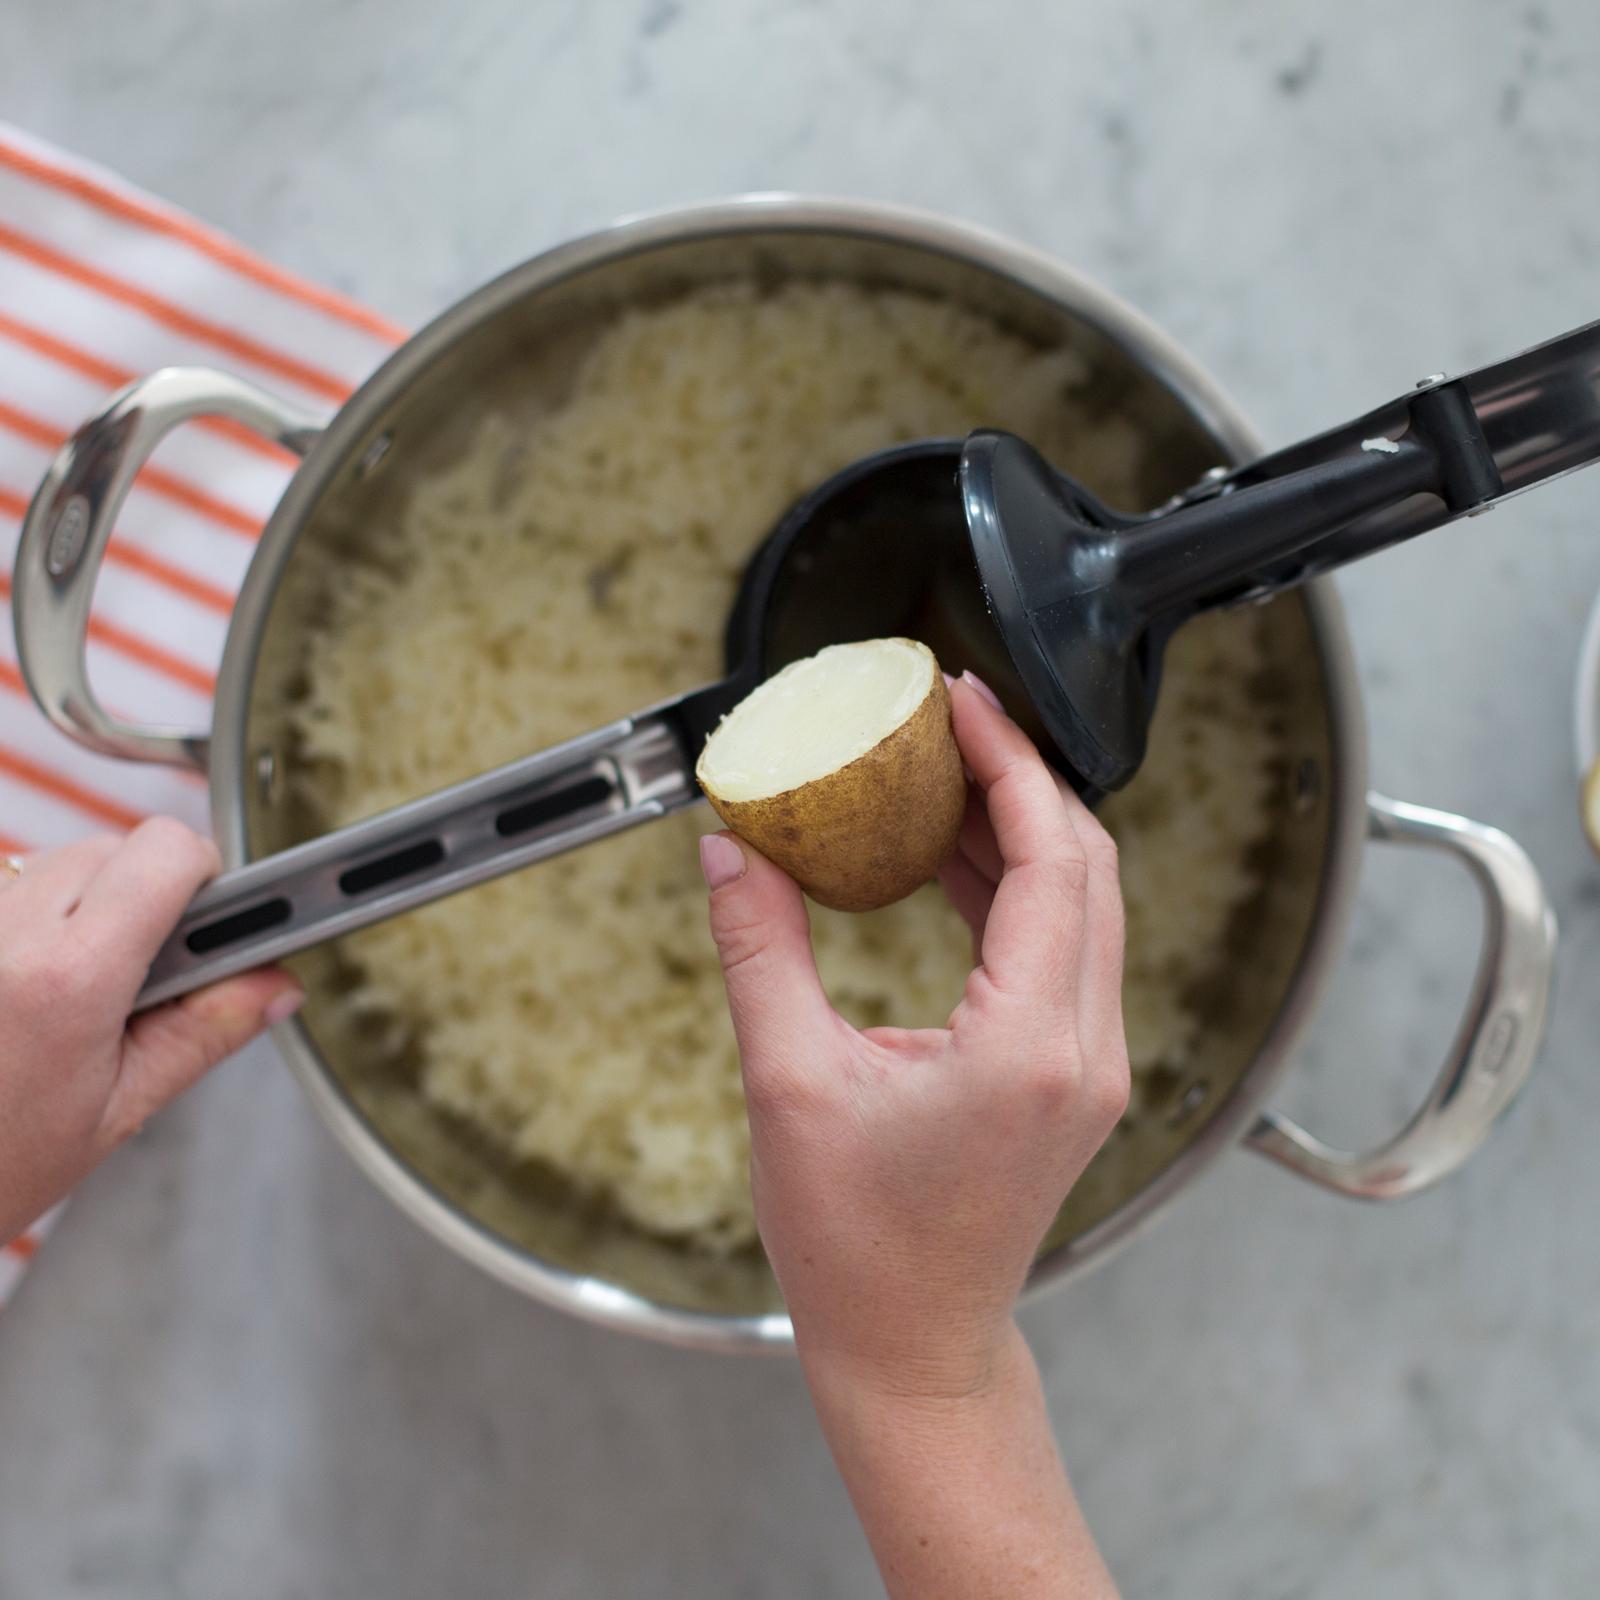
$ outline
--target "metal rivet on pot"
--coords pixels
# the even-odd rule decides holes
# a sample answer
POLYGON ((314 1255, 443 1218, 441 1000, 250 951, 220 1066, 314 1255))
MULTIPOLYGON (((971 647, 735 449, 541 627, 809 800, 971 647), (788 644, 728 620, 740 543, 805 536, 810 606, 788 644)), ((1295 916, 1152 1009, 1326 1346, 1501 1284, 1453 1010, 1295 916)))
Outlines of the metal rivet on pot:
POLYGON ((49 575, 58 578, 65 576, 75 569, 84 551, 90 520, 89 503, 81 496, 73 496, 66 504, 58 516, 49 538, 46 554, 46 565, 49 575))
POLYGON ((1191 1118, 1207 1098, 1210 1090, 1209 1080, 1200 1079, 1194 1082, 1186 1089, 1174 1110, 1168 1119, 1168 1126, 1179 1126, 1191 1118))
POLYGON ((357 464, 357 477, 364 480, 373 474, 388 454, 393 442, 393 432, 386 430, 374 438, 363 453, 357 464))
POLYGON ((1301 816, 1307 815, 1315 810, 1320 799, 1322 786, 1321 763, 1316 758, 1308 757, 1301 760, 1296 768, 1292 806, 1295 814, 1301 816))
POLYGON ((1424 390, 1444 382, 1447 376, 1443 373, 1434 373, 1416 381, 1415 388, 1419 390, 1424 390))
POLYGON ((263 801, 270 802, 275 796, 278 770, 274 751, 269 748, 257 752, 254 765, 258 794, 263 801))

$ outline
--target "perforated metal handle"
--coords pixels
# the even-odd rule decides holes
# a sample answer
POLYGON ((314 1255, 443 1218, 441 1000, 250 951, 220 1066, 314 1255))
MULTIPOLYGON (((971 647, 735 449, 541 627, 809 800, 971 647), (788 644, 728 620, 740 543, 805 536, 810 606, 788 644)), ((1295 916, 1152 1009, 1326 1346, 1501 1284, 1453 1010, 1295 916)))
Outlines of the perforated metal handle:
POLYGON ((692 774, 684 704, 719 702, 721 687, 617 722, 488 773, 224 874, 201 890, 157 955, 135 1005, 142 1009, 422 905, 689 805, 701 798, 692 774))
POLYGON ((1345 1195, 1379 1201, 1417 1194, 1455 1171, 1475 1152, 1526 1081, 1541 1043, 1553 980, 1556 921, 1538 873, 1523 849, 1505 833, 1463 817, 1370 795, 1369 836, 1378 841, 1443 850, 1467 868, 1482 894, 1485 917, 1482 951, 1466 1011, 1445 1062, 1424 1105, 1398 1134, 1371 1150, 1352 1154, 1331 1148, 1280 1113, 1268 1110, 1248 1136, 1250 1146, 1312 1181, 1345 1195))
POLYGON ((322 420, 294 404, 225 373, 203 368, 166 368, 124 387, 62 447, 38 488, 23 523, 13 581, 13 608, 19 665, 32 694, 49 719, 78 742, 112 756, 206 770, 207 732, 132 725, 111 715, 99 703, 88 681, 86 643, 93 588, 115 519, 137 474, 164 436, 188 419, 206 415, 226 415, 303 456, 319 433, 322 420))

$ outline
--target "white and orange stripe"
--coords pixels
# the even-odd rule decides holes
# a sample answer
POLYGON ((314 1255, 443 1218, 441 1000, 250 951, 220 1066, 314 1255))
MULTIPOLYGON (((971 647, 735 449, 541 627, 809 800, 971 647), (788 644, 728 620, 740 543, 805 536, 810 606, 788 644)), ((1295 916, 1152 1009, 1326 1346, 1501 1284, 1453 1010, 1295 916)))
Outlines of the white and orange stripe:
MULTIPOLYGON (((0 851, 25 854, 162 812, 207 826, 206 786, 191 774, 110 760, 76 746, 48 724, 26 696, 11 626, 9 573, 27 501, 59 444, 117 388, 163 364, 221 366, 307 405, 332 411, 405 335, 405 330, 338 294, 302 280, 110 173, 0 123, 0 851)), ((198 727, 206 725, 231 604, 260 530, 293 470, 293 456, 228 419, 204 419, 166 440, 128 497, 97 586, 89 640, 90 674, 110 710, 130 720, 198 727)), ((0 1243, 0 1306, 4 1303, 53 1219, 53 1213, 15 1240, 0 1243)))

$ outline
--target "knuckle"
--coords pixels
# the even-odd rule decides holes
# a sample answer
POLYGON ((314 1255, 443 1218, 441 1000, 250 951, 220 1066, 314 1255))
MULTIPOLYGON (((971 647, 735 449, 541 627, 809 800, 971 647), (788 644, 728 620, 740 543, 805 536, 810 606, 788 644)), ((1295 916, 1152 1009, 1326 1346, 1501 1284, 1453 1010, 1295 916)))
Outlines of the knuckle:
POLYGON ((146 817, 136 825, 129 836, 130 841, 138 841, 143 844, 160 846, 179 845, 190 836, 191 830, 170 816, 158 814, 146 817))
POLYGON ((785 929, 780 924, 744 904, 740 896, 728 895, 721 899, 714 897, 711 909, 711 932, 725 973, 731 973, 761 961, 785 929))
POLYGON ((149 1110, 133 1096, 123 1096, 115 1099, 105 1110, 99 1126, 99 1141, 106 1150, 115 1149, 138 1135, 143 1129, 149 1110))
POLYGON ((768 947, 763 930, 758 925, 744 924, 714 928, 714 936, 724 974, 739 972, 759 962, 768 947))
POLYGON ((1126 1112, 1130 1093, 1130 1076, 1126 1051, 1089 1063, 1075 1050, 1058 1049, 1039 1053, 1029 1064, 1021 1109, 1029 1116, 1045 1121, 1089 1122, 1102 1137, 1126 1112))
POLYGON ((1058 1118, 1074 1112, 1078 1106, 1082 1087, 1082 1072, 1075 1058, 1063 1052, 1042 1056, 1031 1065, 1028 1077, 1030 1112, 1050 1118, 1058 1118))
POLYGON ((813 1078, 780 1059, 758 1059, 745 1061, 744 1084, 748 1112, 754 1122, 785 1122, 809 1120, 822 1112, 826 1094, 813 1078))
POLYGON ((1108 1131, 1119 1122, 1127 1110, 1131 1092, 1131 1073, 1125 1051, 1117 1054, 1114 1058, 1100 1064, 1092 1075, 1089 1090, 1095 1119, 1108 1131))
POLYGON ((1079 900, 1087 893, 1090 869, 1087 858, 1079 853, 1055 857, 1045 866, 1045 877, 1051 888, 1057 895, 1066 900, 1079 900))
POLYGON ((160 857, 209 874, 220 870, 220 858, 214 843, 175 819, 167 816, 153 816, 142 821, 130 836, 130 844, 136 841, 160 857))
MULTIPOLYGON (((962 998, 952 1015, 959 1014, 962 1010, 977 1011, 992 1000, 996 992, 993 978, 984 968, 981 961, 981 949, 974 951, 979 958, 973 965, 964 984, 962 998)), ((975 946, 981 942, 975 939, 975 946)))

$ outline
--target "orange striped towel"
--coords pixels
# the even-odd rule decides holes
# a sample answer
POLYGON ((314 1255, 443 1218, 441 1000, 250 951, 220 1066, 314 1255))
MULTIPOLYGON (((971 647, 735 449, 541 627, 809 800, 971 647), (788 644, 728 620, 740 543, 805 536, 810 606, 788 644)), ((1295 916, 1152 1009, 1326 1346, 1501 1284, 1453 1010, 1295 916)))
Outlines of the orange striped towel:
MULTIPOLYGON (((171 813, 199 828, 208 825, 204 782, 169 769, 120 763, 84 751, 53 729, 28 699, 18 668, 9 607, 10 579, 20 518, 55 449, 115 388, 164 364, 215 364, 330 412, 404 336, 404 330, 337 295, 302 281, 112 175, 0 123, 0 851, 27 854, 104 828, 126 829, 151 812, 171 813)), ((132 719, 205 728, 229 610, 261 527, 294 466, 290 455, 229 421, 208 419, 181 430, 163 445, 128 497, 97 588, 90 632, 90 670, 107 708, 132 719)), ((4 1304, 49 1222, 48 1217, 19 1239, 0 1244, 0 1305, 4 1304)))

